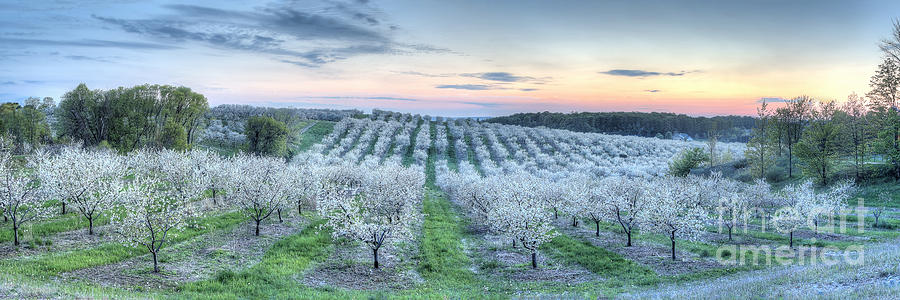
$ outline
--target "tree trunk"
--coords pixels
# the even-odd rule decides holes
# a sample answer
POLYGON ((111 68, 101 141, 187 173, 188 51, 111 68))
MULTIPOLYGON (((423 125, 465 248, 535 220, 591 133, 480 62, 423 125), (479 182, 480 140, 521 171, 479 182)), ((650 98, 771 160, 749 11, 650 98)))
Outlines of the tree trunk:
POLYGON ((595 236, 599 237, 599 221, 595 221, 596 227, 596 229, 595 236))
POLYGON ((281 213, 281 211, 280 207, 277 211, 278 218, 280 223, 283 223, 283 221, 281 213))
POLYGON ((789 165, 789 178, 792 178, 792 165, 793 167, 792 160, 792 143, 788 143, 788 147, 789 165))
POLYGON ((532 250, 531 257, 532 268, 535 269, 537 268, 536 253, 537 252, 533 251, 532 250))
POLYGON ((558 219, 558 212, 557 208, 553 208, 554 212, 554 218, 557 219, 558 219))
POLYGON ((302 215, 302 204, 299 200, 297 206, 298 210, 296 211, 298 211, 298 215, 302 215))
POLYGON ((18 234, 17 229, 19 228, 15 225, 13 225, 14 244, 16 246, 20 245, 19 244, 18 234))
POLYGON ((631 247, 632 245, 632 233, 629 229, 629 231, 626 231, 627 239, 626 247, 631 247))
POLYGON ((91 216, 89 219, 88 217, 89 225, 89 235, 93 235, 93 219, 91 216))
POLYGON ((157 254, 156 252, 152 252, 153 262, 153 272, 155 273, 159 273, 158 263, 157 254))
POLYGON ((66 214, 66 203, 64 202, 62 202, 62 210, 61 214, 64 215, 66 214))
POLYGON ((217 189, 213 188, 215 189, 212 189, 212 200, 214 205, 218 205, 217 202, 217 196, 216 198, 217 193, 217 189))
POLYGON ((674 230, 671 234, 671 250, 672 260, 674 261, 676 260, 675 245, 675 239, 674 230))
POLYGON ((379 268, 378 252, 378 248, 374 248, 376 249, 373 249, 374 263, 374 268, 377 269, 379 268))
POLYGON ((572 218, 572 225, 573 227, 577 227, 577 219, 574 215, 572 218))
POLYGON ((514 238, 512 241, 512 247, 515 248, 517 247, 516 242, 516 241, 514 238))
POLYGON ((789 243, 789 247, 792 248, 793 248, 793 232, 792 230, 789 234, 790 238, 788 239, 790 240, 789 243))
POLYGON ((732 241, 732 227, 728 227, 728 231, 729 241, 732 241))
POLYGON ((256 222, 255 231, 255 235, 258 236, 260 235, 260 221, 258 220, 254 221, 256 222))

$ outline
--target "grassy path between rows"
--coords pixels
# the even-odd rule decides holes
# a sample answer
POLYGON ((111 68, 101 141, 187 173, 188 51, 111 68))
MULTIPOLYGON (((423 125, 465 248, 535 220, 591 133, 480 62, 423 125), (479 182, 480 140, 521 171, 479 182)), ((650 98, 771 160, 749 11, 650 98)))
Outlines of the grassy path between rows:
MULTIPOLYGON (((0 260, 0 273, 23 275, 35 278, 45 279, 66 272, 123 261, 123 260, 148 253, 146 249, 130 247, 114 242, 110 242, 94 248, 63 252, 59 252, 27 258, 0 260)), ((216 216, 207 217, 200 220, 201 228, 187 228, 177 232, 173 232, 168 244, 163 246, 166 248, 174 244, 196 237, 214 230, 223 230, 237 225, 247 219, 237 211, 216 216)))
MULTIPOLYGON (((65 215, 57 216, 39 223, 26 223, 23 227, 19 229, 20 242, 28 230, 32 236, 37 239, 43 239, 48 238, 55 234, 82 229, 86 229, 88 225, 87 219, 77 212, 70 212, 65 215)), ((0 222, 0 242, 13 242, 11 222, 0 222)), ((102 214, 100 217, 94 220, 94 224, 95 228, 109 223, 109 218, 102 214)), ((26 244, 30 240, 24 240, 26 244)))
POLYGON ((326 136, 332 132, 336 123, 329 121, 317 121, 313 126, 309 128, 300 135, 300 140, 297 146, 297 151, 302 152, 306 151, 311 148, 314 144, 319 143, 326 136))
POLYGON ((339 290, 325 289, 312 289, 304 286, 299 282, 301 274, 313 263, 328 257, 332 240, 330 230, 321 226, 326 221, 322 219, 316 219, 301 231, 276 242, 266 253, 259 264, 240 272, 226 271, 217 273, 213 278, 207 280, 189 283, 179 287, 172 295, 181 298, 187 297, 201 299, 294 299, 325 298, 342 298, 359 294, 353 291, 346 291, 342 294, 339 290))

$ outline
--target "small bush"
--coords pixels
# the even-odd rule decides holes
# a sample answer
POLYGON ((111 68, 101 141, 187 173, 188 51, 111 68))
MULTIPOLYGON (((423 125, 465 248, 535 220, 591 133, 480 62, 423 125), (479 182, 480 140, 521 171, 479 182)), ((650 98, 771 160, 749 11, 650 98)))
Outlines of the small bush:
POLYGON ((480 269, 487 271, 493 270, 499 268, 501 265, 499 261, 495 260, 490 260, 481 265, 480 269))
POLYGON ((215 281, 216 281, 223 284, 228 282, 234 279, 236 275, 235 271, 229 270, 224 270, 216 273, 215 277, 215 281))
POLYGON ((669 172, 671 175, 683 177, 688 175, 692 169, 698 167, 701 163, 709 161, 709 156, 702 148, 697 147, 681 152, 676 158, 676 159, 669 164, 669 172))

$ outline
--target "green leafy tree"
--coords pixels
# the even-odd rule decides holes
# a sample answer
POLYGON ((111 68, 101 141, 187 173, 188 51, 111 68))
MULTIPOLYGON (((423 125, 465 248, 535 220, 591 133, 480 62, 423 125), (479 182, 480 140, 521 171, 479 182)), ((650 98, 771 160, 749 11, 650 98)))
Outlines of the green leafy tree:
POLYGON ((48 124, 44 113, 40 108, 41 104, 38 98, 30 97, 25 102, 26 106, 22 106, 17 103, 10 102, 0 105, 0 130, 5 137, 10 141, 15 152, 22 152, 26 144, 35 145, 48 143, 52 141, 48 124))
POLYGON ((898 100, 900 100, 900 67, 895 59, 888 57, 883 62, 876 73, 870 80, 870 85, 872 89, 867 95, 871 101, 873 121, 876 131, 876 137, 873 144, 873 152, 880 155, 891 165, 892 173, 896 178, 900 179, 900 109, 898 109, 898 100))
POLYGON ((245 126, 245 134, 249 143, 248 152, 263 155, 283 155, 286 151, 286 143, 289 132, 285 124, 270 117, 258 116, 250 117, 245 126))
POLYGON ((771 138, 770 135, 771 131, 771 116, 767 109, 768 104, 764 101, 757 110, 758 115, 756 127, 753 130, 752 136, 747 145, 747 149, 744 156, 750 161, 751 173, 754 177, 760 178, 764 178, 768 170, 774 163, 774 158, 775 152, 774 145, 770 142, 771 138))
POLYGON ((678 176, 683 177, 688 175, 691 169, 697 167, 704 162, 709 162, 709 155, 703 148, 695 147, 681 152, 669 165, 669 173, 674 176, 678 176))
POLYGON ((203 95, 193 92, 190 88, 161 85, 141 85, 128 88, 122 87, 110 90, 89 90, 85 84, 81 84, 73 90, 66 93, 59 105, 56 115, 58 126, 57 131, 60 136, 81 141, 90 146, 106 141, 114 148, 123 152, 146 146, 171 147, 179 147, 172 138, 179 131, 184 131, 185 143, 189 146, 195 139, 204 114, 208 109, 207 99, 203 95), (182 127, 177 131, 174 126, 182 127))
POLYGON ((788 165, 788 177, 793 177, 794 162, 795 150, 796 145, 800 140, 807 123, 811 108, 812 98, 807 96, 800 96, 788 101, 785 106, 777 109, 775 115, 776 124, 781 132, 781 139, 779 143, 783 144, 787 151, 788 165))
POLYGON ((849 95, 847 100, 842 106, 837 116, 842 128, 844 132, 842 141, 844 153, 853 156, 855 176, 857 180, 861 179, 861 170, 864 165, 866 155, 871 138, 871 133, 868 122, 868 111, 866 99, 854 93, 849 95))
POLYGON ((840 149, 839 137, 841 133, 841 127, 839 123, 835 121, 835 117, 837 110, 834 101, 818 102, 815 108, 810 110, 810 121, 808 127, 803 132, 802 137, 796 146, 796 153, 804 173, 808 176, 816 178, 823 185, 828 184, 829 177, 833 172, 835 167, 836 161, 839 157, 840 149))
POLYGON ((160 137, 160 146, 170 149, 177 150, 186 150, 188 147, 187 138, 187 134, 183 126, 179 125, 173 121, 169 120, 166 124, 160 137))

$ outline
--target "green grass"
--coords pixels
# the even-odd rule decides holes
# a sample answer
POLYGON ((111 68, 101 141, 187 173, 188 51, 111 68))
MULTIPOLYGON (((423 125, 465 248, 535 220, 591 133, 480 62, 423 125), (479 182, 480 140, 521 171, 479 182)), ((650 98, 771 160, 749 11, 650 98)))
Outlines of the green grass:
POLYGON ((458 172, 459 168, 458 164, 459 160, 456 151, 455 142, 456 140, 450 132, 449 122, 445 122, 444 124, 447 137, 448 141, 447 154, 448 159, 447 160, 447 164, 451 171, 458 172))
MULTIPOLYGON (((28 230, 34 238, 42 239, 58 233, 81 229, 85 229, 84 234, 87 234, 88 221, 80 213, 74 212, 70 212, 63 216, 59 216, 37 223, 33 222, 25 223, 19 230, 19 240, 27 242, 27 240, 22 240, 27 236, 24 230, 28 230)), ((11 222, 1 223, 4 228, 0 228, 0 242, 13 242, 11 222)), ((109 223, 109 218, 103 215, 93 221, 95 228, 109 223)))
MULTIPOLYGON (((878 180, 874 180, 874 179, 867 183, 861 184, 857 196, 863 198, 865 206, 870 207, 877 207, 881 206, 895 208, 900 208, 900 184, 892 178, 882 178, 878 180), (878 195, 882 193, 885 193, 889 195, 889 199, 887 201, 883 201, 878 195)), ((847 205, 854 206, 858 205, 856 197, 849 199, 847 205)))
POLYGON ((178 288, 173 296, 180 298, 185 297, 211 299, 231 299, 238 298, 242 299, 301 298, 325 296, 336 297, 342 296, 328 293, 328 289, 322 290, 310 289, 301 285, 294 276, 303 272, 314 262, 319 261, 326 257, 332 243, 330 231, 326 229, 320 229, 320 225, 324 224, 324 220, 320 219, 313 222, 299 233, 287 237, 277 242, 266 253, 260 263, 246 270, 240 272, 226 271, 219 272, 212 279, 184 284, 178 288))
POLYGON ((432 142, 426 164, 426 189, 423 204, 423 211, 425 216, 423 226, 423 234, 420 247, 420 257, 421 262, 418 267, 419 273, 425 278, 429 285, 438 289, 472 287, 476 281, 475 274, 467 268, 472 264, 469 258, 464 252, 462 241, 467 221, 456 212, 444 193, 435 186, 435 160, 443 154, 437 154, 435 144, 436 129, 432 125, 430 133, 432 137, 432 142))
POLYGON ((317 123, 310 128, 304 133, 300 137, 300 141, 298 142, 297 151, 299 152, 306 151, 310 148, 315 144, 320 142, 325 136, 329 134, 334 130, 335 122, 325 121, 317 121, 317 123))
MULTIPOLYGON (((106 243, 95 248, 55 253, 28 258, 4 260, 0 264, 0 272, 8 274, 19 274, 34 277, 44 278, 66 272, 97 266, 119 262, 129 258, 148 253, 146 249, 130 247, 117 243, 106 243)), ((201 228, 188 228, 172 233, 168 244, 164 248, 214 230, 223 230, 247 220, 244 216, 236 211, 222 215, 207 217, 200 220, 201 228)))
POLYGON ((456 214, 451 204, 440 191, 428 190, 423 204, 426 217, 423 226, 423 233, 424 237, 420 248, 421 254, 418 271, 427 281, 429 285, 443 288, 452 287, 468 287, 473 285, 476 281, 474 273, 467 268, 472 264, 469 258, 463 251, 462 239, 464 234, 465 221, 456 214))
POLYGON ((656 273, 650 269, 625 258, 618 254, 594 245, 586 240, 578 239, 565 235, 559 235, 546 244, 542 245, 542 249, 548 253, 553 257, 571 264, 577 264, 594 273, 608 279, 612 279, 627 282, 631 285, 644 285, 654 283, 657 281, 656 273))

